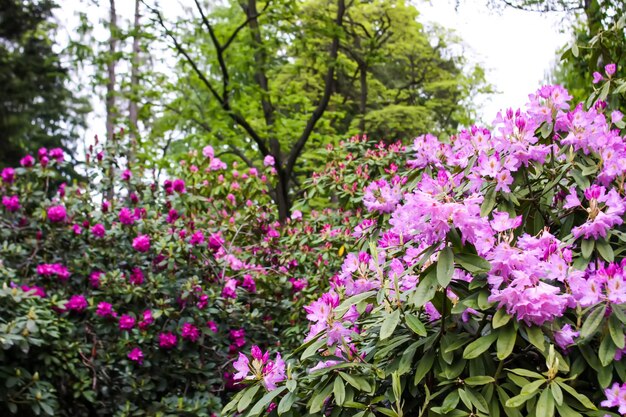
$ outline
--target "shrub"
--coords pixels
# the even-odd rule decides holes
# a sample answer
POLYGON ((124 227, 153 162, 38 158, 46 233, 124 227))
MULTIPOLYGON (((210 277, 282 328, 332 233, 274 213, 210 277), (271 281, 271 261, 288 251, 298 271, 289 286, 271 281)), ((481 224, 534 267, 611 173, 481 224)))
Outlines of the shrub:
POLYGON ((281 357, 253 348, 251 356, 239 355, 236 379, 249 386, 235 396, 222 412, 252 417, 265 413, 284 416, 313 415, 370 417, 414 415, 425 416, 615 416, 626 413, 626 371, 624 326, 626 322, 626 234, 624 230, 626 162, 626 142, 619 129, 625 129, 620 113, 611 112, 601 100, 586 110, 582 104, 571 108, 568 92, 558 86, 545 86, 531 96, 527 109, 498 113, 492 130, 473 126, 444 143, 429 135, 417 137, 411 153, 396 162, 383 179, 374 176, 362 195, 363 203, 379 220, 358 240, 333 279, 329 290, 305 308, 311 326, 303 344, 295 350, 283 349, 281 357))

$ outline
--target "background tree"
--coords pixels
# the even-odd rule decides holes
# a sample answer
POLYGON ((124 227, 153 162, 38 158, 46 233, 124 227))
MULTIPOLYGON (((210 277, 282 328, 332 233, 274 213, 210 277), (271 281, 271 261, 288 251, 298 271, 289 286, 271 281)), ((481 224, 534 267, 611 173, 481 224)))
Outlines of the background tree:
POLYGON ((175 97, 164 106, 164 114, 155 133, 161 137, 177 131, 184 140, 165 143, 174 154, 211 143, 221 152, 230 153, 252 167, 269 154, 275 160, 278 179, 271 192, 279 207, 280 217, 284 219, 289 213, 292 192, 313 169, 318 161, 317 150, 321 147, 358 133, 367 132, 393 139, 431 130, 443 132, 469 120, 464 100, 485 85, 482 71, 472 69, 468 76, 463 70, 464 60, 449 50, 450 35, 437 28, 426 29, 416 21, 418 11, 401 0, 353 1, 345 3, 326 0, 278 0, 266 2, 253 1, 206 7, 196 1, 196 12, 200 17, 180 19, 175 24, 165 21, 159 10, 153 8, 153 14, 181 57, 180 70, 182 74, 167 93, 175 97))
POLYGON ((17 164, 24 153, 36 151, 40 147, 60 147, 73 151, 78 134, 77 128, 83 125, 83 116, 87 109, 85 101, 76 97, 68 87, 69 74, 67 66, 62 63, 63 56, 56 51, 54 40, 56 26, 52 20, 52 11, 58 5, 52 0, 32 0, 28 1, 8 0, 0 0, 0 98, 0 143, 2 147, 0 154, 0 166, 17 164))

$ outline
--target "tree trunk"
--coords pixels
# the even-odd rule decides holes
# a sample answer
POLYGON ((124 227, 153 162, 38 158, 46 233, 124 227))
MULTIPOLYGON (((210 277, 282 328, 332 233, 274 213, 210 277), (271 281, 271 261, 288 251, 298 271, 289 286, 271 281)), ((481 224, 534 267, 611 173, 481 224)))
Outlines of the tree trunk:
POLYGON ((114 57, 117 47, 117 20, 115 4, 115 0, 110 0, 110 19, 109 23, 110 35, 108 43, 109 45, 109 58, 107 64, 106 104, 106 122, 107 140, 113 140, 116 114, 115 103, 115 95, 116 75, 115 71, 116 63, 114 57))
POLYGON ((367 79, 367 65, 360 65, 359 72, 360 70, 360 97, 359 108, 360 114, 359 131, 361 135, 365 134, 365 121, 367 101, 368 92, 367 79))
POLYGON ((140 37, 139 33, 140 27, 140 0, 135 0, 134 22, 133 28, 134 32, 132 50, 130 90, 131 94, 129 102, 129 131, 131 144, 130 149, 129 161, 133 161, 136 154, 138 126, 138 107, 137 103, 138 99, 137 95, 139 83, 140 47, 140 37))
MULTIPOLYGON (((109 42, 109 55, 107 65, 106 103, 106 130, 108 144, 114 140, 114 132, 116 120, 115 95, 116 75, 115 71, 116 63, 115 55, 117 47, 117 20, 115 4, 115 0, 110 0, 110 16, 109 27, 110 33, 109 42)), ((107 192, 107 199, 112 200, 114 196, 114 178, 115 174, 112 159, 108 174, 109 180, 109 186, 107 192)))

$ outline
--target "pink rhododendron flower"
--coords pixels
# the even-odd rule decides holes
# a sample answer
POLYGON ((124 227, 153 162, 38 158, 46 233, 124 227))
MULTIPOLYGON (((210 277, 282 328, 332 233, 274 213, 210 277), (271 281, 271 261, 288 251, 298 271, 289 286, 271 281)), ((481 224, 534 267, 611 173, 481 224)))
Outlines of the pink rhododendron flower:
POLYGON ((129 169, 126 169, 122 172, 121 176, 122 180, 127 181, 129 181, 132 177, 132 173, 129 169))
POLYGON ((3 196, 2 199, 2 203, 7 210, 7 211, 12 212, 18 211, 21 206, 20 207, 19 197, 16 195, 12 196, 3 196))
POLYGON ((46 276, 49 277, 54 276, 58 277, 61 281, 65 281, 70 277, 70 273, 66 267, 60 264, 41 264, 37 266, 37 273, 42 276, 46 276))
POLYGON ((202 151, 203 156, 207 158, 213 159, 214 155, 214 149, 210 146, 208 145, 204 147, 202 151))
POLYGON ((174 333, 168 332, 164 332, 166 333, 160 333, 159 336, 159 347, 166 349, 171 349, 177 346, 177 337, 174 333))
POLYGON ((196 231, 191 237, 189 241, 189 242, 191 245, 195 246, 204 242, 206 240, 202 231, 196 231))
POLYGON ((574 330, 570 324, 566 324, 558 331, 554 333, 555 342, 561 349, 565 349, 574 343, 574 339, 579 336, 579 332, 574 330))
POLYGON ((92 235, 98 238, 101 238, 105 236, 106 232, 106 231, 103 224, 97 223, 99 224, 95 224, 91 229, 91 231, 92 235))
POLYGON ((111 304, 107 302, 100 302, 97 307, 96 312, 97 315, 104 318, 109 317, 115 317, 115 314, 113 309, 112 304, 111 304))
POLYGON ((213 333, 217 333, 218 329, 218 328, 217 324, 213 321, 209 321, 207 322, 207 326, 213 333))
POLYGON ((614 63, 610 63, 606 65, 605 64, 604 70, 605 68, 606 75, 610 77, 615 74, 616 70, 616 64, 614 63))
POLYGON ((49 157, 54 159, 58 162, 62 162, 64 159, 64 153, 62 149, 60 148, 54 148, 50 150, 48 154, 49 157))
POLYGON ((25 155, 20 161, 20 165, 23 167, 31 167, 34 165, 35 161, 35 159, 30 155, 25 155))
POLYGON ((133 239, 132 246, 134 249, 140 252, 146 252, 150 250, 151 243, 150 238, 150 236, 146 235, 139 235, 133 239))
POLYGON ((623 415, 626 415, 626 383, 620 384, 616 382, 611 386, 603 391, 607 399, 603 401, 599 404, 604 407, 618 407, 618 412, 623 415))
POLYGON ((190 341, 195 342, 197 341, 200 335, 199 329, 194 325, 191 323, 184 323, 181 329, 181 334, 182 338, 190 341))
POLYGON ((185 193, 186 190, 185 185, 185 181, 182 179, 177 179, 173 181, 172 186, 173 190, 178 193, 185 193))
POLYGON ((100 282, 100 278, 102 277, 103 273, 104 272, 98 271, 94 271, 90 274, 89 279, 90 283, 93 288, 99 288, 100 282))
POLYGON ((597 72, 593 72, 593 81, 592 79, 593 84, 596 84, 603 80, 604 78, 601 73, 597 72))
POLYGON ((272 155, 268 155, 266 156, 265 157, 263 163, 265 167, 274 167, 275 165, 275 160, 273 156, 272 155))
POLYGON ((366 187, 363 197, 363 205, 370 211, 377 211, 385 213, 392 212, 402 197, 399 183, 389 184, 386 180, 382 179, 373 182, 366 187))
POLYGON ((281 356, 278 352, 274 361, 269 360, 269 351, 264 354, 258 346, 252 346, 252 362, 241 352, 238 358, 233 365, 236 371, 233 377, 235 381, 248 380, 261 380, 268 391, 276 390, 277 384, 285 380, 285 364, 281 356))
POLYGON ((121 223, 125 225, 133 225, 135 220, 133 212, 128 208, 127 207, 123 207, 120 211, 118 215, 118 218, 121 223))
POLYGON ((236 289, 238 283, 236 279, 228 278, 230 279, 227 279, 221 293, 222 297, 227 298, 233 298, 233 299, 237 298, 236 289))
POLYGON ((46 296, 45 290, 42 287, 33 285, 34 286, 23 285, 20 287, 22 291, 26 292, 33 291, 32 296, 35 297, 45 298, 46 296))
POLYGON ((145 310, 142 314, 142 319, 139 323, 138 326, 141 330, 145 330, 154 322, 154 318, 151 310, 145 310))
POLYGON ((129 315, 122 315, 119 320, 119 328, 122 330, 130 330, 134 327, 136 322, 135 318, 129 315))
POLYGON ((3 181, 4 182, 9 184, 14 182, 15 178, 15 171, 12 167, 8 167, 3 169, 0 175, 3 181))
POLYGON ((130 274, 129 278, 129 282, 134 285, 139 285, 143 283, 144 281, 144 275, 141 269, 139 268, 133 268, 130 274))
POLYGON ((48 219, 52 222, 61 222, 65 220, 67 215, 65 207, 61 205, 56 205, 58 206, 53 206, 49 208, 48 207, 47 213, 48 219))
POLYGON ((143 363, 144 355, 141 349, 136 347, 135 347, 127 355, 129 359, 141 365, 143 363))
POLYGON ((68 301, 65 306, 67 310, 70 310, 80 312, 85 311, 88 306, 87 300, 86 299, 84 295, 72 295, 68 301))

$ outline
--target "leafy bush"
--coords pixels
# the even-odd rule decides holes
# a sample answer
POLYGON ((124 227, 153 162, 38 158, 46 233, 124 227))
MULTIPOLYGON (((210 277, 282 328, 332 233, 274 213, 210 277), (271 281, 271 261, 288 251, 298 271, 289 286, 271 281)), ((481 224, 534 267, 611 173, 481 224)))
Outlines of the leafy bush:
MULTIPOLYGON (((179 415, 184 412, 200 416, 219 411, 222 401, 241 387, 235 386, 230 365, 240 351, 253 345, 290 348, 298 345, 308 328, 303 307, 328 288, 328 281, 340 264, 346 241, 365 213, 326 208, 306 214, 294 210, 291 220, 280 226, 274 219, 276 210, 266 190, 275 177, 270 160, 264 169, 227 167, 208 146, 201 152, 193 151, 169 171, 173 179, 160 182, 139 167, 132 170, 118 167, 124 153, 115 143, 104 149, 91 150, 85 182, 70 185, 63 183, 64 154, 59 150, 40 150, 37 157, 25 156, 21 167, 2 170, 0 218, 0 280, 4 283, 0 295, 0 376, 0 412, 24 415, 179 415)), ((345 152, 329 152, 327 156, 346 158, 345 152)), ((328 177, 330 171, 319 174, 320 181, 328 177)))
MULTIPOLYGON (((266 413, 271 415, 386 416, 615 416, 626 413, 626 371, 624 326, 626 322, 626 234, 624 229, 626 161, 623 114, 609 111, 603 101, 571 108, 569 93, 559 86, 546 86, 531 96, 527 109, 498 113, 493 130, 477 127, 462 131, 445 144, 429 134, 416 138, 411 154, 402 152, 382 177, 375 177, 363 192, 362 202, 379 220, 362 234, 331 282, 331 289, 305 308, 311 326, 302 346, 273 356, 253 346, 250 357, 241 353, 235 363, 236 379, 249 386, 237 394, 222 412, 252 417, 266 413)), ((342 197, 360 200, 358 189, 352 197, 348 191, 342 197)))

